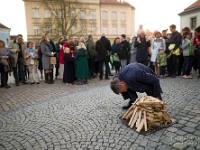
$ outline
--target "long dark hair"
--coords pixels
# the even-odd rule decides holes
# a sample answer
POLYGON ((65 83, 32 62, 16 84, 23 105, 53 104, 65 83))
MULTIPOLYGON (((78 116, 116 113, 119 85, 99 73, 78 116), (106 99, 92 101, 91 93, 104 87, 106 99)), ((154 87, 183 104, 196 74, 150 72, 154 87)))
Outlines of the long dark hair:
POLYGON ((116 40, 121 38, 117 37, 116 37, 113 43, 113 45, 116 45, 116 40))

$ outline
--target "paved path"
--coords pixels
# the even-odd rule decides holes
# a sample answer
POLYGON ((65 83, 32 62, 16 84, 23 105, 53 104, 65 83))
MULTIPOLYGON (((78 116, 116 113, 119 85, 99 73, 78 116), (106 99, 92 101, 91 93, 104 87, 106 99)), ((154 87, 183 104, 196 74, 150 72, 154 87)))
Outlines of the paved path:
POLYGON ((120 95, 116 95, 112 93, 109 87, 108 81, 98 81, 98 79, 92 80, 89 85, 79 86, 75 85, 68 87, 58 80, 53 85, 49 85, 42 83, 39 85, 21 85, 16 88, 13 84, 10 90, 0 88, 0 150, 9 149, 7 150, 20 149, 39 149, 43 150, 60 149, 85 149, 95 149, 99 150, 104 149, 120 150, 135 149, 141 150, 145 149, 150 150, 186 149, 191 150, 196 149, 200 149, 200 80, 194 75, 194 79, 184 80, 180 78, 173 79, 169 78, 161 80, 161 84, 164 92, 162 96, 167 103, 167 109, 171 117, 179 118, 179 123, 167 128, 161 130, 148 136, 141 135, 121 123, 118 118, 126 112, 120 108, 126 103, 120 95))

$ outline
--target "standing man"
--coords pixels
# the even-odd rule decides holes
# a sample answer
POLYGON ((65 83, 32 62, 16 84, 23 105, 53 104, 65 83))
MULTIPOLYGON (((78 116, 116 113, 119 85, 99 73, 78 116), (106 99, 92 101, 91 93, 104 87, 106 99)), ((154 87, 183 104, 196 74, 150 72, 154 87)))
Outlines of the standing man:
POLYGON ((93 41, 93 35, 90 34, 88 37, 88 40, 86 42, 86 47, 89 54, 89 66, 91 78, 92 78, 96 77, 94 76, 95 70, 95 63, 96 53, 97 53, 95 49, 95 45, 93 41))
POLYGON ((120 47, 118 53, 119 58, 121 61, 121 68, 124 68, 127 64, 129 56, 130 50, 130 46, 128 41, 127 43, 126 36, 127 35, 123 34, 121 36, 121 42, 120 47))
MULTIPOLYGON (((170 40, 169 44, 175 44, 174 48, 171 50, 174 51, 180 47, 182 38, 181 34, 177 31, 176 30, 176 25, 172 24, 170 27, 170 30, 172 34, 170 40)), ((174 54, 172 54, 170 58, 170 64, 168 65, 170 65, 169 69, 170 67, 169 73, 167 77, 176 78, 176 74, 178 69, 178 59, 180 57, 174 54)))
POLYGON ((99 69, 100 75, 99 77, 101 81, 103 78, 103 62, 105 62, 105 68, 106 66, 105 75, 105 79, 109 79, 108 76, 109 63, 111 50, 111 44, 109 40, 105 37, 105 33, 102 33, 101 37, 96 43, 97 59, 97 60, 99 63, 99 69))
POLYGON ((23 36, 20 34, 18 34, 17 38, 11 41, 8 47, 10 51, 14 58, 15 62, 13 69, 14 79, 15 77, 15 82, 16 86, 19 86, 19 78, 17 74, 18 67, 20 70, 21 76, 23 84, 27 84, 26 80, 25 79, 25 66, 24 68, 25 63, 25 59, 24 59, 26 48, 27 48, 24 42, 23 41, 23 36))
POLYGON ((124 99, 130 99, 130 100, 127 106, 124 106, 121 108, 126 109, 130 108, 135 101, 138 97, 136 92, 140 92, 141 93, 145 92, 148 96, 152 96, 161 100, 162 100, 161 96, 162 90, 160 86, 159 80, 153 70, 146 66, 142 64, 138 63, 131 63, 121 70, 113 79, 110 84, 111 89, 112 89, 115 94, 119 94, 121 93, 124 99))

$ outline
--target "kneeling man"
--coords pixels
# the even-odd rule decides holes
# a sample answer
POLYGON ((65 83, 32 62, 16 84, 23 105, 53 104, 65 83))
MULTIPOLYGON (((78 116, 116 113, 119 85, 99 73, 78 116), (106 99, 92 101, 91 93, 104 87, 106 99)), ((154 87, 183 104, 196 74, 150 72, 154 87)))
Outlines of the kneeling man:
POLYGON ((119 94, 121 93, 124 99, 130 99, 129 104, 126 106, 121 107, 124 109, 128 109, 132 104, 138 97, 137 93, 135 92, 139 92, 141 93, 145 92, 148 96, 152 96, 161 100, 162 100, 161 96, 162 90, 160 86, 159 79, 156 75, 153 70, 146 66, 142 64, 138 63, 131 63, 124 68, 118 73, 115 76, 111 82, 110 85, 111 88, 115 94, 119 94))

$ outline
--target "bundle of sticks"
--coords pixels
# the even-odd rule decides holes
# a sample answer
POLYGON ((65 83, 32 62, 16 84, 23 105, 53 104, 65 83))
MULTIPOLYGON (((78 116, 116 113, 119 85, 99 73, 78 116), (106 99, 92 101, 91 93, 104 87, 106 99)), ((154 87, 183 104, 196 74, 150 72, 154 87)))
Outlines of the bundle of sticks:
POLYGON ((137 132, 141 132, 142 128, 143 129, 146 131, 148 131, 150 129, 161 126, 161 125, 165 125, 172 122, 171 118, 170 117, 166 111, 165 108, 166 103, 160 100, 150 96, 144 96, 146 97, 138 98, 123 116, 122 119, 125 120, 129 120, 128 126, 129 125, 132 129, 133 128, 135 127, 137 132))

